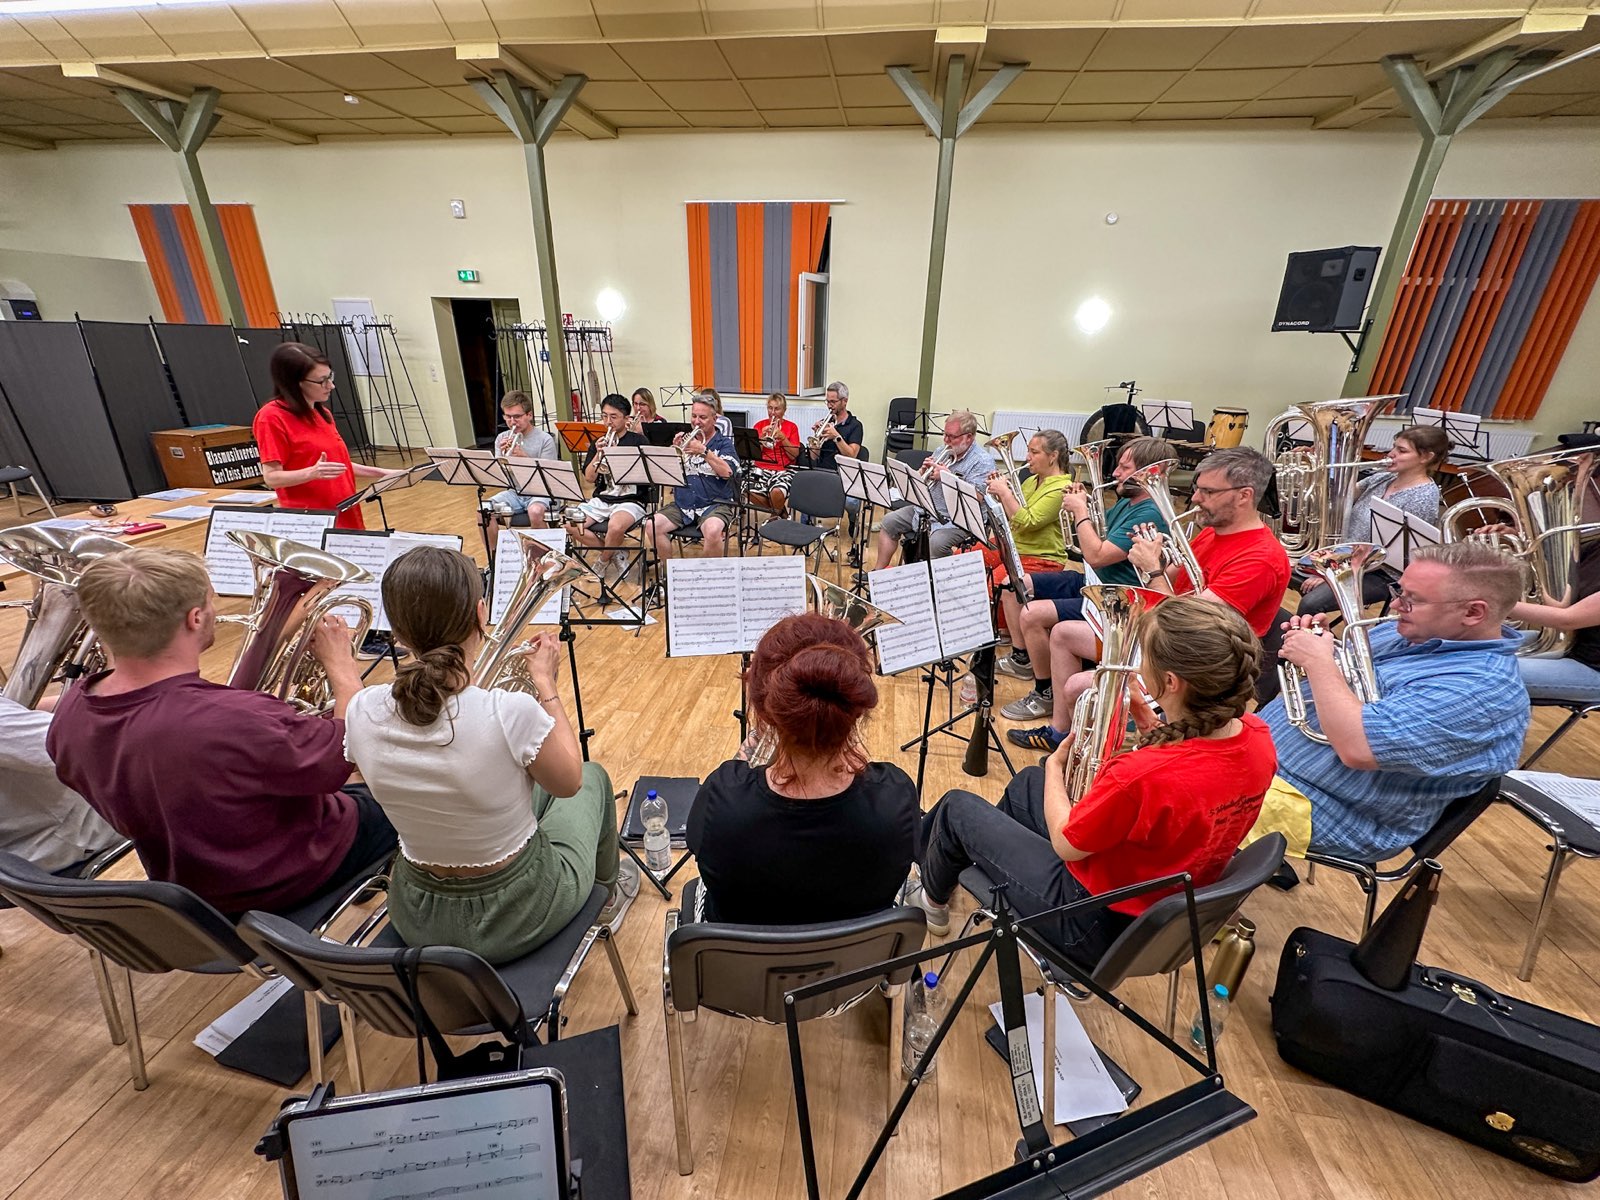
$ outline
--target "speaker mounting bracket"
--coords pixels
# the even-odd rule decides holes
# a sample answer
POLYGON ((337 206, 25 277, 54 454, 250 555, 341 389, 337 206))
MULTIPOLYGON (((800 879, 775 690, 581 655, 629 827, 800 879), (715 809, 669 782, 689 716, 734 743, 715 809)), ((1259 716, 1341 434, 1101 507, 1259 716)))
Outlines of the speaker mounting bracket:
POLYGON ((1351 375, 1357 371, 1362 348, 1374 324, 1373 318, 1369 316, 1365 319, 1357 337, 1352 339, 1350 331, 1337 330, 1352 354, 1352 358, 1348 371, 1351 375))

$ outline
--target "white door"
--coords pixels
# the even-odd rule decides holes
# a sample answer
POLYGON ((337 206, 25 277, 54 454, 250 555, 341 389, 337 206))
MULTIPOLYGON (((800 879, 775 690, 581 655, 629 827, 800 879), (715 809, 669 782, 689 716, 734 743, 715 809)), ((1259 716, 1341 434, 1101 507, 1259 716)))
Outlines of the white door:
POLYGON ((820 395, 824 393, 827 369, 826 358, 827 294, 829 274, 804 272, 799 275, 797 318, 797 394, 802 397, 820 395))

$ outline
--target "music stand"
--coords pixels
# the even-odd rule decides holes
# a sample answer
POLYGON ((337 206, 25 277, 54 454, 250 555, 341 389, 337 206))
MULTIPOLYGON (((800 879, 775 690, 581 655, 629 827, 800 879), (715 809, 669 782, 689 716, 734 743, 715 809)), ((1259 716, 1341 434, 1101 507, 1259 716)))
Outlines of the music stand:
POLYGON ((1381 546, 1386 554, 1383 566, 1402 572, 1409 563, 1413 554, 1419 549, 1444 544, 1444 536, 1439 528, 1380 498, 1375 498, 1371 505, 1371 540, 1381 546))
POLYGON ((836 462, 845 496, 859 500, 863 508, 856 521, 853 542, 855 568, 850 589, 858 595, 864 595, 868 583, 865 567, 867 542, 872 521, 871 510, 878 508, 888 511, 895 502, 886 466, 861 459, 838 456, 836 462))
POLYGON ((556 459, 528 459, 510 458, 502 460, 511 483, 512 490, 525 497, 580 503, 586 498, 576 472, 576 466, 571 461, 556 459))
POLYGON ((586 454, 606 432, 608 427, 604 423, 586 422, 566 422, 558 421, 555 428, 567 450, 575 456, 586 454))
POLYGON ((740 463, 746 466, 757 466, 765 448, 761 443, 759 435, 753 429, 735 425, 732 432, 737 457, 740 463))
POLYGON ((496 458, 492 451, 429 447, 425 451, 431 462, 437 466, 442 481, 450 486, 476 486, 480 529, 485 545, 486 559, 492 570, 495 548, 488 532, 489 522, 484 509, 484 495, 487 489, 507 490, 512 487, 512 482, 505 469, 505 460, 496 458))
POLYGON ((929 482, 924 476, 908 467, 896 459, 890 459, 884 465, 894 485, 907 502, 929 513, 942 522, 945 518, 939 514, 929 482))
POLYGON ((958 476, 946 471, 940 481, 943 496, 951 522, 978 542, 985 542, 988 537, 988 528, 985 516, 986 503, 975 486, 958 476))
POLYGON ((377 479, 335 506, 335 511, 340 513, 369 501, 377 501, 379 508, 381 521, 385 530, 389 530, 381 496, 387 492, 412 487, 440 469, 435 463, 430 462, 405 469, 399 474, 377 479))
POLYGON ((1157 400, 1138 401, 1138 408, 1147 425, 1153 430, 1159 428, 1166 430, 1180 429, 1187 433, 1192 431, 1194 425, 1193 408, 1191 402, 1157 400))
MULTIPOLYGON (((649 488, 651 515, 659 509, 661 489, 665 487, 683 487, 686 483, 683 460, 674 446, 652 445, 642 447, 622 445, 606 447, 601 452, 616 485, 629 484, 649 488)), ((648 568, 651 539, 646 535, 641 553, 641 580, 648 568)), ((655 423, 644 427, 648 432, 663 427, 666 423, 655 423)), ((644 600, 646 612, 650 602, 644 600)))
POLYGON ((642 425, 641 431, 647 443, 651 446, 659 448, 671 447, 678 434, 688 434, 694 427, 688 422, 658 421, 642 425))
POLYGON ((1489 462, 1487 433, 1481 429, 1481 417, 1476 414, 1419 407, 1412 410, 1411 419, 1414 424, 1436 426, 1443 430, 1453 451, 1462 451, 1461 458, 1476 462, 1489 462))

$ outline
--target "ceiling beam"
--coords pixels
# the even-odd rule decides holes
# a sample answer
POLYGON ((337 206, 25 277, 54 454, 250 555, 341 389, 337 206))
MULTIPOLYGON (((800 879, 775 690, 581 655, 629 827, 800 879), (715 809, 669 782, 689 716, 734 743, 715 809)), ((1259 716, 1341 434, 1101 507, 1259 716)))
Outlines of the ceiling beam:
MULTIPOLYGON (((70 62, 61 64, 62 73, 66 78, 89 79, 102 83, 114 89, 120 88, 184 104, 188 103, 190 96, 137 78, 94 62, 70 62)), ((241 114, 219 107, 215 110, 219 117, 254 134, 295 145, 315 145, 318 139, 310 134, 241 114)))
MULTIPOLYGON (((503 71, 519 82, 532 88, 546 98, 554 98, 560 86, 560 81, 531 66, 502 44, 494 42, 456 44, 455 51, 458 62, 476 67, 492 77, 496 71, 503 71)), ((584 137, 593 140, 618 138, 617 127, 583 103, 572 100, 563 114, 563 124, 584 137)))
POLYGON ((56 143, 12 131, 0 130, 0 145, 9 146, 20 149, 31 150, 47 150, 56 148, 56 143))
MULTIPOLYGON (((1552 35, 1583 30, 1587 14, 1581 12, 1535 12, 1506 24, 1427 63, 1424 78, 1434 79, 1461 65, 1475 61, 1520 38, 1552 35)), ((1316 116, 1312 122, 1312 129, 1335 128, 1350 128, 1378 118, 1397 106, 1399 99, 1393 85, 1386 84, 1374 88, 1346 103, 1316 116)))

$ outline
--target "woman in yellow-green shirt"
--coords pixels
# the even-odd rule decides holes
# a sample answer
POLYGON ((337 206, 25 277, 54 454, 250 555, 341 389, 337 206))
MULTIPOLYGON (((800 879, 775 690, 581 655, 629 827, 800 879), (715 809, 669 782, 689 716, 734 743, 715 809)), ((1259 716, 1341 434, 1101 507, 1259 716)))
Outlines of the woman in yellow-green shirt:
MULTIPOLYGON (((1001 472, 989 478, 988 491, 1000 502, 1008 518, 1014 542, 1026 572, 1053 572, 1063 570, 1066 559, 1064 540, 1059 518, 1063 495, 1070 482, 1067 467, 1070 448, 1064 433, 1048 428, 1034 433, 1028 440, 1026 463, 1031 475, 1022 485, 1020 498, 1013 490, 1008 476, 1001 472)), ((1009 588, 1000 594, 1007 629, 1018 628, 1020 609, 1015 596, 1009 588)), ((1007 569, 993 550, 985 547, 985 559, 990 568, 992 582, 998 587, 1008 581, 1007 569)))

